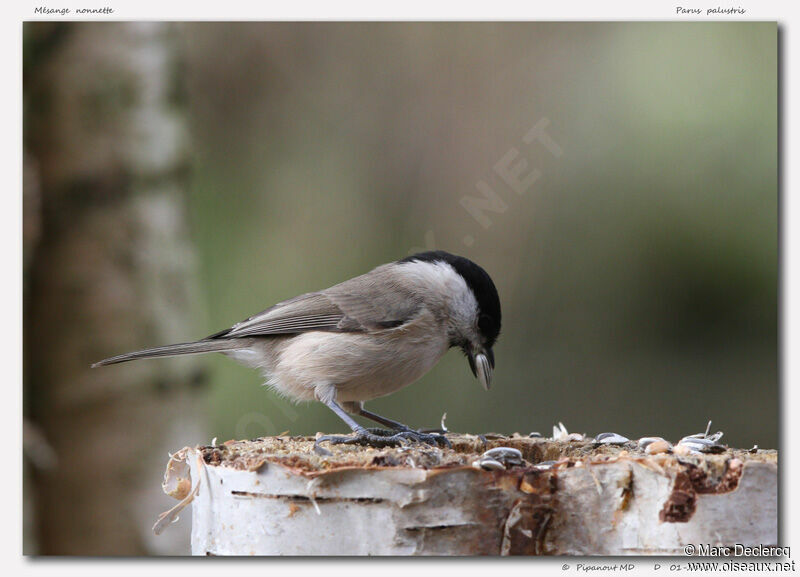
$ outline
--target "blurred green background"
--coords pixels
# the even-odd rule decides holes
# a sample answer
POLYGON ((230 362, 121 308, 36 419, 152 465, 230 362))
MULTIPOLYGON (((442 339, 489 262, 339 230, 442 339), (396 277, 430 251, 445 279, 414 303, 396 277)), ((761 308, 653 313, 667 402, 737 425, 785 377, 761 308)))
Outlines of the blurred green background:
MULTIPOLYGON (((453 350, 420 382, 369 405, 371 409, 415 426, 437 426, 444 411, 452 431, 548 433, 558 420, 575 432, 615 431, 631 438, 653 433, 672 439, 704 430, 710 418, 731 445, 773 447, 778 443, 778 227, 777 28, 775 23, 191 23, 178 26, 187 74, 194 163, 188 204, 193 238, 199 251, 209 334, 283 299, 328 286, 419 249, 440 248, 470 257, 489 271, 500 292, 504 316, 493 389, 487 394, 474 380, 463 357, 453 350), (460 204, 464 196, 479 198, 478 183, 488 184, 500 200, 486 229, 460 204), (526 163, 521 175, 539 175, 523 195, 513 191, 495 168, 504 158, 526 163), (522 139, 539 121, 563 153, 558 157, 540 142, 522 139)), ((296 406, 261 387, 262 377, 222 356, 213 357, 212 434, 221 439, 346 430, 343 424, 321 404, 296 406)))
POLYGON ((437 427, 444 413, 453 432, 549 433, 561 421, 572 432, 662 436, 671 440, 704 430, 709 419, 729 446, 770 448, 778 445, 778 31, 775 23, 267 23, 41 22, 23 27, 24 553, 68 555, 174 555, 188 552, 190 523, 183 521, 156 538, 151 528, 158 515, 176 504, 157 487, 168 455, 185 446, 283 433, 348 432, 345 425, 320 403, 296 406, 261 386, 264 377, 220 355, 154 360, 92 370, 91 363, 121 352, 204 337, 296 294, 319 290, 419 250, 442 249, 472 258, 491 274, 501 295, 503 322, 492 391, 483 391, 459 351, 452 351, 418 383, 369 404, 369 409, 416 427, 437 427))

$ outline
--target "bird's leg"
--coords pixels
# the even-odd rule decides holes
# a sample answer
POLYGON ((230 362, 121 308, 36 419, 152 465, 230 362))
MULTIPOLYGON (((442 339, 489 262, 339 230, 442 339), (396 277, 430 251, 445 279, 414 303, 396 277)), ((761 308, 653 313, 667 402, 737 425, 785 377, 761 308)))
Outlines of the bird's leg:
MULTIPOLYGON (((393 428, 400 427, 395 434, 384 435, 376 434, 361 426, 334 400, 322 400, 325 404, 347 424, 355 434, 354 437, 331 435, 325 435, 316 440, 316 444, 325 441, 335 444, 357 444, 377 447, 398 446, 406 442, 421 442, 434 445, 440 444, 449 445, 449 441, 442 435, 434 435, 417 432, 399 423, 380 417, 380 423, 393 428)), ((364 415, 363 408, 359 413, 370 418, 378 416, 371 413, 364 415)))
POLYGON ((328 441, 332 444, 360 444, 369 445, 377 447, 396 446, 401 444, 403 440, 388 436, 377 435, 372 433, 357 423, 335 400, 321 400, 327 406, 348 425, 355 434, 354 437, 331 435, 324 435, 317 439, 315 445, 317 445, 321 442, 328 441))
POLYGON ((412 432, 411 428, 403 424, 381 416, 359 407, 355 412, 359 415, 379 423, 390 428, 377 428, 371 427, 367 429, 370 432, 382 436, 392 436, 399 432, 412 432))
MULTIPOLYGON (((441 437, 443 440, 443 444, 450 446, 443 434, 447 432, 446 429, 429 429, 415 430, 403 424, 367 410, 361 407, 358 412, 359 415, 391 428, 394 431, 430 434, 441 437)), ((381 431, 381 429, 369 429, 372 431, 381 431)))
POLYGON ((367 410, 362 407, 358 412, 359 415, 369 419, 387 427, 388 427, 394 431, 400 431, 407 432, 412 430, 411 428, 403 424, 367 410))

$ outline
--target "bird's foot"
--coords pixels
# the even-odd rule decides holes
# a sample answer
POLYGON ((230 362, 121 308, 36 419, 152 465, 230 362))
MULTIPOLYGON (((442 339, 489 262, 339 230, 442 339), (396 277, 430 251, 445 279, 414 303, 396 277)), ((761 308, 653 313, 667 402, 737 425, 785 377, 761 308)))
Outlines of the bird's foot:
POLYGON ((396 431, 385 429, 362 429, 355 432, 354 436, 324 435, 316 440, 315 446, 322 442, 327 441, 332 445, 341 444, 369 446, 378 448, 395 447, 411 443, 423 443, 435 446, 441 446, 452 447, 449 441, 444 435, 424 433, 412 430, 396 431))
POLYGON ((425 443, 430 445, 451 448, 453 447, 445 435, 437 432, 428 432, 412 430, 398 432, 395 436, 400 436, 408 439, 413 442, 425 443))
POLYGON ((404 430, 397 429, 375 428, 367 428, 366 430, 371 434, 383 437, 389 437, 394 435, 404 430))
POLYGON ((408 440, 412 442, 420 442, 432 445, 437 445, 452 448, 451 444, 445 435, 446 431, 437 429, 433 430, 428 429, 414 430, 403 425, 403 428, 390 429, 378 428, 367 428, 369 433, 383 437, 396 437, 408 440))
POLYGON ((405 426, 393 429, 379 428, 366 428, 369 433, 383 437, 393 437, 400 436, 400 438, 406 438, 413 442, 422 442, 427 444, 445 446, 452 449, 451 444, 444 434, 449 431, 441 429, 425 429, 415 430, 405 426))

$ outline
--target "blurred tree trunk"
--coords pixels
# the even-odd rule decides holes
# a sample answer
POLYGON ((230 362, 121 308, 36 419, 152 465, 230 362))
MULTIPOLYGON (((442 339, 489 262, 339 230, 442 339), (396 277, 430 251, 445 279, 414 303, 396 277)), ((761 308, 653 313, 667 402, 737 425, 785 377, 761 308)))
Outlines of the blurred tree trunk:
POLYGON ((193 259, 183 202, 189 162, 180 69, 172 27, 157 23, 26 23, 24 33, 25 138, 26 158, 25 415, 36 435, 25 434, 26 448, 38 446, 30 438, 50 444, 56 460, 43 465, 32 455, 32 484, 26 484, 26 503, 35 502, 35 541, 26 545, 26 554, 127 555, 188 552, 188 535, 178 527, 155 540, 150 529, 158 513, 172 504, 158 488, 167 451, 205 438, 204 396, 197 389, 205 382, 201 357, 190 357, 90 369, 91 363, 116 353, 198 337, 192 313, 198 309, 193 259))

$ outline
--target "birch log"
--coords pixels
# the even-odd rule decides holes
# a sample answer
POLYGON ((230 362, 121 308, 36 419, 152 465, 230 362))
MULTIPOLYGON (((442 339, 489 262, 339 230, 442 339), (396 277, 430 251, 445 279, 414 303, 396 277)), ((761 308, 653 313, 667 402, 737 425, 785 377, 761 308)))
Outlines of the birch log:
POLYGON ((25 493, 35 492, 37 548, 26 542, 26 553, 73 555, 138 555, 177 552, 174 534, 157 541, 149 530, 150 517, 164 506, 149 486, 169 448, 204 436, 204 359, 185 357, 92 371, 89 364, 113 354, 197 336, 198 293, 184 202, 190 160, 181 87, 180 62, 171 25, 152 22, 26 22, 25 101, 26 191, 35 183, 35 195, 26 195, 26 233, 39 233, 26 242, 25 337, 25 414, 40 438, 50 445, 56 459, 49 468, 37 467, 25 493))
MULTIPOLYGON (((644 454, 633 442, 618 446, 600 446, 589 441, 557 441, 516 436, 484 440, 470 435, 449 435, 453 450, 414 446, 395 450, 334 446, 330 456, 316 455, 311 438, 278 437, 185 449, 174 456, 165 479, 164 490, 192 505, 192 553, 200 555, 683 555, 687 544, 777 546, 777 452, 729 450, 717 455, 644 454), (518 448, 525 460, 498 470, 483 470, 474 464, 485 450, 498 447, 518 448)), ((177 509, 159 521, 159 530, 172 520, 177 509)))

